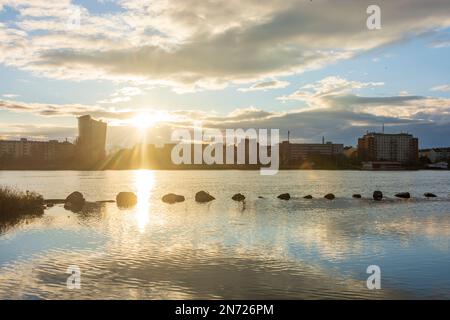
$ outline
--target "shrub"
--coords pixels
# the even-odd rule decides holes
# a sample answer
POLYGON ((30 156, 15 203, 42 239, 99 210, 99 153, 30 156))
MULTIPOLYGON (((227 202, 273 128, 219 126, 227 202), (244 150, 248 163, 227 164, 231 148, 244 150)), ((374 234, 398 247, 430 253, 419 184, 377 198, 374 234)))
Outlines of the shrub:
POLYGON ((30 191, 23 192, 13 189, 6 187, 0 187, 0 219, 2 219, 10 217, 14 217, 18 215, 37 214, 42 214, 44 206, 44 200, 42 196, 34 192, 28 192, 30 191))

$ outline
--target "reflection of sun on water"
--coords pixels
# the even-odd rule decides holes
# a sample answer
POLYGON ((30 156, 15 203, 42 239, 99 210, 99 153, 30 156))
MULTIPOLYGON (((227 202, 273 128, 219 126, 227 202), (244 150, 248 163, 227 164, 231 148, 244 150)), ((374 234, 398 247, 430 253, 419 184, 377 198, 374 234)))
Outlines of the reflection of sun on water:
POLYGON ((154 187, 155 180, 154 176, 154 172, 149 170, 139 170, 135 172, 135 185, 137 192, 138 201, 136 207, 136 219, 140 232, 146 231, 144 230, 149 221, 150 217, 150 211, 151 207, 150 202, 150 197, 154 187))

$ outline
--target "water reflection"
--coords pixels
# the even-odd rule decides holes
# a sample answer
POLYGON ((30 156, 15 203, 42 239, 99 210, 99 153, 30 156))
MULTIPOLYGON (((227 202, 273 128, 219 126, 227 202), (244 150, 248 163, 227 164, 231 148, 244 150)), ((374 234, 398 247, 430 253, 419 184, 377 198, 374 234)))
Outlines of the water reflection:
POLYGON ((154 172, 149 170, 139 170, 134 172, 134 182, 135 188, 137 192, 138 201, 135 209, 135 215, 139 231, 143 233, 150 219, 151 210, 151 206, 150 199, 152 195, 155 183, 154 172))
MULTIPOLYGON (((78 188, 89 199, 112 199, 121 191, 134 191, 138 197, 138 205, 123 212, 110 202, 91 212, 70 213, 59 206, 46 210, 44 216, 0 234, 0 298, 173 298, 346 298, 394 298, 399 297, 450 298, 450 282, 448 268, 450 261, 450 223, 448 189, 449 173, 409 173, 417 176, 416 198, 404 201, 391 198, 379 203, 369 199, 376 185, 390 196, 399 190, 407 190, 410 182, 407 176, 390 189, 393 173, 325 172, 280 172, 278 176, 267 178, 253 172, 171 172, 139 170, 141 171, 91 172, 76 176, 79 182, 65 186, 64 182, 72 173, 59 173, 59 184, 44 177, 30 177, 24 186, 35 184, 49 186, 47 190, 39 190, 48 197, 58 198, 78 188), (67 265, 78 265, 83 271, 83 290, 69 292, 65 285, 67 265), (365 286, 367 265, 380 265, 383 276, 381 291, 368 291, 365 286), (208 190, 217 199, 207 205, 196 203, 193 198, 197 190, 208 190), (169 191, 186 196, 186 202, 170 205, 162 202, 160 197, 169 191), (236 191, 247 195, 245 208, 229 199, 236 191), (276 200, 276 195, 287 191, 292 192, 293 198, 287 202, 276 200), (426 190, 440 194, 438 199, 431 200, 419 198, 426 190), (336 192, 338 198, 332 202, 321 197, 328 191, 336 192), (350 197, 353 192, 363 193, 363 199, 355 200, 350 197), (315 198, 307 201, 301 197, 311 193, 315 198)), ((7 181, 15 181, 24 173, 10 173, 7 181)))

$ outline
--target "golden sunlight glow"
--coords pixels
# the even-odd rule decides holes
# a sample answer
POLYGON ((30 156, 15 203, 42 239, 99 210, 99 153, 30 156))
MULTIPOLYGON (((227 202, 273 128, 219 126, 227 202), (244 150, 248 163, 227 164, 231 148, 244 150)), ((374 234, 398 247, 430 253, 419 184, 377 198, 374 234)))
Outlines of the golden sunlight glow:
POLYGON ((140 112, 134 117, 129 120, 130 124, 135 127, 141 129, 147 129, 159 124, 163 122, 174 121, 175 117, 165 112, 140 112))
POLYGON ((142 129, 146 129, 152 127, 157 121, 156 117, 152 116, 151 114, 146 112, 142 112, 130 120, 132 125, 137 128, 142 129))
POLYGON ((151 208, 150 199, 155 183, 154 172, 150 170, 136 170, 135 173, 135 177, 134 179, 137 192, 138 201, 136 207, 136 219, 140 233, 144 232, 147 225, 150 219, 150 210, 151 208))

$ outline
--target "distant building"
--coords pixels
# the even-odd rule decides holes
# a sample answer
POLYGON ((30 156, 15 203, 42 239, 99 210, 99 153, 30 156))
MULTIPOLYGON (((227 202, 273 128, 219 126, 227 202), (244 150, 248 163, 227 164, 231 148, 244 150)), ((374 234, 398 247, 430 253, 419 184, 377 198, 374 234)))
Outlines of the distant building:
POLYGON ((313 155, 328 156, 333 156, 342 155, 344 151, 344 144, 335 144, 331 142, 324 143, 320 144, 308 143, 310 144, 296 143, 291 143, 288 141, 283 141, 280 146, 280 151, 282 162, 286 164, 293 163, 297 163, 302 161, 313 155))
POLYGON ((89 162, 95 162, 104 158, 106 153, 105 148, 106 148, 106 144, 107 124, 104 122, 95 120, 89 115, 85 115, 78 118, 78 127, 79 133, 78 138, 76 143, 77 149, 77 156, 82 160, 89 162))
POLYGON ((378 161, 399 162, 403 164, 416 162, 418 159, 418 139, 413 137, 411 134, 403 133, 396 134, 374 133, 366 133, 363 137, 358 139, 358 156, 364 161, 378 161))
POLYGON ((49 162, 66 160, 72 158, 74 155, 75 148, 73 144, 69 142, 58 142, 57 140, 43 141, 32 141, 24 138, 19 140, 0 140, 0 157, 12 159, 26 159, 49 162))
POLYGON ((422 157, 428 158, 432 163, 443 162, 447 162, 450 158, 450 148, 448 147, 446 148, 438 148, 424 149, 419 151, 419 156, 422 157))

